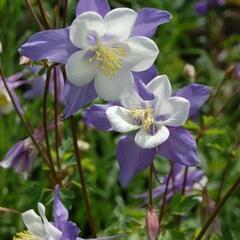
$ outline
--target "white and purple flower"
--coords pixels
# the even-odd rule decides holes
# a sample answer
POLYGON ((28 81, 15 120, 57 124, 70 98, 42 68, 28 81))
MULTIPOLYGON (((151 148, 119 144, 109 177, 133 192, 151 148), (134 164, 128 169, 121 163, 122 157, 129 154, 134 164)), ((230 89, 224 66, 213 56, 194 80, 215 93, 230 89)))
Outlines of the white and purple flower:
POLYGON ((38 209, 39 215, 32 209, 27 211, 22 214, 22 218, 25 225, 27 229, 27 231, 22 232, 15 235, 14 240, 26 240, 30 239, 43 240, 49 239, 48 240, 78 240, 78 235, 80 231, 76 224, 68 220, 69 216, 67 209, 65 208, 60 199, 60 189, 58 186, 55 188, 54 201, 54 209, 53 213, 54 217, 54 222, 49 222, 46 216, 45 207, 42 203, 38 203, 38 209))
MULTIPOLYGON (((158 76, 149 82, 145 80, 146 85, 140 81, 135 82, 140 84, 134 86, 139 90, 132 92, 131 96, 123 100, 119 104, 94 105, 85 111, 85 122, 89 125, 93 126, 100 130, 109 131, 116 130, 123 133, 133 132, 119 139, 117 154, 120 167, 120 181, 123 186, 127 185, 134 175, 151 165, 156 155, 160 155, 174 162, 187 166, 195 166, 199 164, 197 153, 195 140, 189 131, 185 130, 182 126, 188 118, 192 118, 196 116, 198 110, 201 106, 208 98, 212 88, 198 84, 192 84, 181 89, 174 93, 172 93, 170 84, 166 76, 158 76)), ((142 76, 149 79, 147 73, 142 76)), ((143 79, 139 74, 137 79, 143 79)))
MULTIPOLYGON (((18 233, 14 236, 13 240, 85 240, 87 239, 78 237, 80 231, 77 225, 73 222, 69 220, 69 215, 68 211, 63 204, 60 197, 60 188, 58 185, 55 187, 54 198, 54 203, 53 214, 54 220, 53 222, 49 222, 46 216, 46 211, 45 207, 42 203, 38 203, 38 209, 39 215, 32 209, 22 213, 22 217, 25 227, 26 225, 27 230, 23 232, 18 233)), ((106 240, 115 239, 120 236, 113 236, 111 237, 93 238, 87 240, 106 240)))
POLYGON ((69 81, 78 86, 83 86, 95 79, 94 83, 96 91, 101 98, 107 101, 115 101, 127 97, 130 93, 133 87, 133 78, 132 71, 139 72, 147 70, 152 66, 158 55, 159 51, 155 43, 147 37, 139 36, 131 36, 137 17, 137 13, 131 9, 125 8, 118 8, 107 13, 104 18, 99 14, 95 12, 84 12, 75 19, 70 28, 70 38, 72 43, 81 50, 78 51, 71 55, 66 64, 66 73, 69 81))
POLYGON ((147 70, 154 62, 158 54, 158 50, 154 42, 148 38, 153 36, 158 26, 171 20, 171 16, 168 12, 151 8, 146 8, 142 9, 137 13, 131 9, 123 8, 117 9, 110 11, 110 6, 106 0, 80 0, 77 6, 76 13, 77 17, 69 28, 43 31, 35 34, 20 48, 21 54, 35 61, 46 59, 50 61, 59 63, 66 64, 66 72, 70 82, 67 83, 65 95, 66 102, 65 107, 65 117, 70 116, 93 100, 99 95, 106 100, 116 100, 125 97, 129 94, 133 87, 133 71, 137 72, 147 70))

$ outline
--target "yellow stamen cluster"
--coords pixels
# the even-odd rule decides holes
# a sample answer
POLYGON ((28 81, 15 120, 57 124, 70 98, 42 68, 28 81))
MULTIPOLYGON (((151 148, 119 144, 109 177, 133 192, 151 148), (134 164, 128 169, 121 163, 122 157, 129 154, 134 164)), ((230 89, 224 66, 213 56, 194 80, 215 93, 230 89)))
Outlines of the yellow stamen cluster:
POLYGON ((122 58, 127 55, 127 51, 121 46, 119 45, 111 46, 113 47, 102 45, 104 44, 99 44, 97 48, 94 50, 95 54, 91 59, 90 57, 90 62, 95 61, 100 62, 96 64, 98 65, 98 67, 103 70, 106 75, 110 78, 112 78, 119 70, 123 68, 123 66, 121 62, 122 58))
POLYGON ((150 107, 148 107, 144 109, 140 108, 135 108, 131 109, 131 116, 135 119, 140 121, 144 130, 147 132, 149 131, 154 122, 153 113, 153 109, 150 107))
POLYGON ((13 240, 39 240, 39 238, 33 235, 29 232, 27 231, 23 231, 25 232, 17 233, 13 238, 13 240))

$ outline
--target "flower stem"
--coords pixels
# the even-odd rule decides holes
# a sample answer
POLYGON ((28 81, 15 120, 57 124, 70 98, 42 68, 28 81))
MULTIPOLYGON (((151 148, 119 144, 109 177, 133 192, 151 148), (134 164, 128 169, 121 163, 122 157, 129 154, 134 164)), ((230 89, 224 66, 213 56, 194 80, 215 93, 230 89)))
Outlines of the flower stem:
POLYGON ((51 28, 48 20, 47 15, 43 7, 42 2, 41 0, 37 0, 37 3, 41 14, 45 25, 45 29, 50 29, 51 28))
POLYGON ((21 212, 17 211, 18 210, 8 208, 0 207, 0 213, 13 213, 19 215, 21 215, 21 212))
POLYGON ((33 144, 48 166, 49 166, 49 162, 48 159, 45 154, 43 150, 42 150, 40 145, 35 138, 33 134, 31 129, 27 123, 27 122, 22 114, 19 110, 15 101, 14 97, 13 97, 11 92, 7 84, 7 83, 1 63, 0 64, 0 73, 4 86, 6 89, 13 105, 25 129, 28 135, 32 141, 33 144))
POLYGON ((182 187, 182 191, 181 192, 184 197, 185 194, 187 181, 188 171, 188 167, 185 167, 184 175, 184 179, 182 187))
POLYGON ((171 166, 167 179, 164 193, 162 203, 160 210, 159 217, 159 231, 161 228, 161 222, 163 218, 164 214, 164 210, 166 202, 166 201, 168 190, 169 185, 170 181, 173 171, 174 167, 174 163, 172 163, 171 166))
POLYGON ((66 27, 67 23, 67 19, 68 5, 68 0, 64 0, 64 10, 63 23, 63 27, 66 27))
POLYGON ((48 69, 46 79, 44 92, 43 107, 43 120, 44 132, 45 140, 47 151, 47 155, 50 165, 50 170, 52 174, 53 177, 54 175, 54 179, 56 179, 58 184, 59 180, 58 177, 57 177, 51 153, 51 149, 49 141, 49 136, 47 116, 47 97, 48 95, 50 82, 52 69, 53 69, 54 65, 53 65, 48 69))
POLYGON ((153 172, 153 164, 152 164, 149 169, 149 200, 148 205, 149 203, 149 208, 151 208, 153 204, 152 193, 152 186, 153 178, 152 180, 153 172))
POLYGON ((28 1, 30 0, 25 0, 25 3, 29 11, 33 18, 36 22, 40 29, 40 30, 44 30, 44 27, 38 18, 34 11, 30 2, 28 1))
POLYGON ((58 124, 59 106, 59 100, 58 85, 57 70, 58 69, 54 68, 54 115, 55 133, 55 147, 56 155, 58 170, 59 171, 61 176, 62 176, 62 168, 60 156, 59 152, 60 140, 58 124))
POLYGON ((234 182, 233 184, 223 197, 216 206, 216 207, 212 214, 206 222, 198 235, 195 240, 201 240, 207 231, 209 227, 217 215, 224 205, 235 191, 236 191, 239 186, 240 182, 240 175, 234 182))
POLYGON ((94 237, 98 236, 96 234, 96 229, 90 205, 90 202, 87 190, 86 182, 85 180, 83 168, 81 158, 79 149, 77 141, 77 127, 76 122, 74 117, 70 117, 70 122, 72 134, 73 144, 77 162, 77 166, 80 178, 81 187, 84 203, 86 210, 87 210, 88 220, 91 230, 92 236, 94 237))

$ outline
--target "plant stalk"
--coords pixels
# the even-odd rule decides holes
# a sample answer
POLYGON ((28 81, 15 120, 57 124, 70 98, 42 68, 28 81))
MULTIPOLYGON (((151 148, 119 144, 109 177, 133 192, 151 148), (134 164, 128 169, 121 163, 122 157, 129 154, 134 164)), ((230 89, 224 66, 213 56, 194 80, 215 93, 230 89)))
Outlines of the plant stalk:
POLYGON ((82 193, 83 198, 85 207, 87 211, 87 215, 89 224, 91 229, 91 232, 93 237, 97 237, 96 233, 96 229, 92 213, 90 205, 90 202, 87 190, 87 188, 84 173, 84 172, 81 159, 80 152, 78 145, 77 132, 77 126, 74 116, 70 117, 70 122, 72 134, 72 138, 74 147, 75 154, 76 156, 77 166, 80 178, 81 187, 82 193))

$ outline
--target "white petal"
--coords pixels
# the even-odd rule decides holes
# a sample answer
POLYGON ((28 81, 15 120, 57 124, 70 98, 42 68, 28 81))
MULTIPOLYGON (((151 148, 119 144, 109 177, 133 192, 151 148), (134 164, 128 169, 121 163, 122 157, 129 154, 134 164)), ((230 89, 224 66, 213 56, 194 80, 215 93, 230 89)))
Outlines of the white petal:
POLYGON ((104 23, 106 28, 107 34, 111 36, 117 36, 119 41, 122 41, 128 39, 131 34, 137 17, 137 13, 133 10, 128 8, 116 8, 108 13, 105 17, 104 19, 104 23))
POLYGON ((152 81, 148 83, 147 88, 150 92, 152 92, 154 96, 155 96, 160 100, 158 101, 165 100, 171 97, 172 93, 172 90, 170 82, 167 76, 165 75, 160 75, 162 76, 158 76, 152 80, 152 81))
POLYGON ((89 36, 94 35, 97 39, 102 36, 104 35, 105 31, 103 20, 103 18, 98 13, 94 12, 85 12, 77 17, 73 22, 70 28, 70 38, 73 44, 77 47, 81 49, 89 49, 93 47, 93 45, 91 41, 89 43, 89 36))
POLYGON ((162 124, 169 126, 178 127, 176 126, 181 126, 185 123, 188 118, 190 107, 190 103, 187 99, 180 97, 171 97, 166 103, 167 108, 166 106, 165 114, 166 114, 169 116, 167 120, 163 121, 162 124))
POLYGON ((36 236, 43 237, 45 237, 46 234, 45 233, 44 225, 41 218, 36 213, 34 210, 28 210, 22 214, 22 218, 24 223, 26 227, 29 231, 31 233, 36 236))
POLYGON ((87 55, 86 57, 87 52, 83 50, 81 51, 75 52, 75 53, 71 55, 67 62, 66 67, 66 74, 69 81, 73 84, 78 86, 82 86, 87 84, 92 81, 95 77, 97 72, 97 68, 93 63, 89 61, 89 57, 87 55))
POLYGON ((52 239, 56 240, 60 238, 62 234, 63 233, 52 224, 50 223, 46 217, 45 210, 45 208, 43 204, 39 203, 38 202, 38 206, 39 214, 40 214, 44 224, 44 228, 46 233, 45 237, 49 237, 46 239, 52 239))
POLYGON ((129 96, 121 100, 121 103, 125 108, 130 109, 138 107, 142 107, 143 100, 142 99, 136 91, 134 87, 133 89, 129 96))
POLYGON ((112 78, 110 78, 103 73, 102 71, 96 76, 95 83, 95 88, 99 96, 103 99, 107 101, 117 101, 129 96, 133 88, 134 83, 133 82, 133 77, 131 72, 126 70, 120 70, 119 72, 115 74, 112 78))
POLYGON ((106 112, 108 120, 109 120, 114 130, 119 132, 123 133, 135 130, 141 128, 135 124, 135 120, 132 118, 130 110, 126 109, 122 107, 117 106, 113 106, 113 107, 108 108, 106 112))
POLYGON ((128 54, 127 56, 123 58, 123 63, 126 68, 136 72, 139 72, 144 71, 148 69, 152 66, 156 59, 159 53, 159 51, 157 45, 150 39, 146 37, 131 37, 127 42, 125 46, 127 50, 128 54))
POLYGON ((145 129, 142 129, 136 134, 135 139, 136 144, 142 148, 147 149, 155 148, 168 139, 170 133, 169 132, 168 128, 167 128, 164 126, 161 126, 157 127, 157 132, 153 135, 152 135, 144 130, 145 129))

